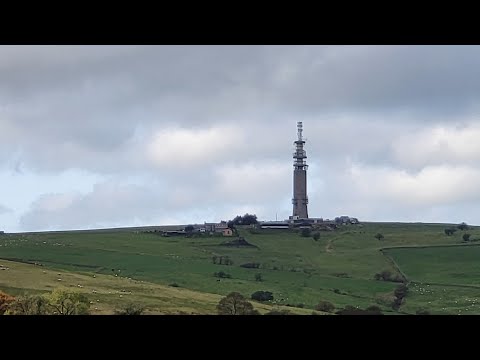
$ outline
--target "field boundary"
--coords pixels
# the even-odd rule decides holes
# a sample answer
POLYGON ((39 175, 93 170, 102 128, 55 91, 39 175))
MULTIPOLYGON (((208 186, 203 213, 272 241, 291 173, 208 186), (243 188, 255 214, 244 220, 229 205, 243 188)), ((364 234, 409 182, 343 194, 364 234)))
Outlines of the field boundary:
POLYGON ((382 254, 393 266, 400 274, 405 280, 407 283, 407 285, 410 281, 406 274, 402 271, 400 267, 393 258, 389 255, 385 253, 384 253, 383 249, 379 249, 382 254))
POLYGON ((459 243, 461 244, 453 244, 433 245, 419 245, 399 246, 393 246, 380 248, 380 251, 396 249, 414 249, 429 248, 450 247, 459 247, 480 246, 480 243, 472 244, 465 243, 465 244, 459 243))

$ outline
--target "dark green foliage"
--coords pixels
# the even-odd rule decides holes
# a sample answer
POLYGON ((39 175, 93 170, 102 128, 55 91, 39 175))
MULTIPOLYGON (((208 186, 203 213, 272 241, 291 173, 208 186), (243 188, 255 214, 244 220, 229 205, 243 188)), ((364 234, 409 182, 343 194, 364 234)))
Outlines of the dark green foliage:
POLYGON ((168 285, 171 287, 181 287, 176 283, 172 283, 168 285))
POLYGON ((374 277, 375 280, 387 281, 394 282, 402 282, 404 281, 403 277, 397 274, 393 274, 390 270, 385 270, 383 271, 375 274, 374 277))
POLYGON ((469 228, 469 226, 464 222, 463 222, 456 227, 460 230, 468 230, 469 228))
POLYGON ((222 271, 218 272, 215 272, 214 275, 215 277, 220 278, 231 278, 231 275, 222 271))
POLYGON ((319 232, 315 232, 313 235, 313 239, 316 241, 318 241, 320 238, 320 234, 319 232))
POLYGON ((408 293, 408 286, 404 285, 406 284, 401 284, 403 285, 400 285, 395 289, 394 294, 397 298, 402 299, 406 297, 408 293))
POLYGON ((116 310, 115 313, 117 315, 141 315, 145 310, 145 308, 144 307, 137 304, 129 303, 131 304, 128 304, 123 308, 119 310, 116 310))
POLYGON ((310 237, 311 235, 311 229, 307 228, 305 228, 301 230, 301 236, 304 237, 310 237))
POLYGON ((273 296, 272 292, 266 291, 255 291, 251 296, 252 299, 258 301, 269 301, 273 300, 273 296))
POLYGON ((450 236, 454 234, 457 230, 458 229, 452 228, 446 228, 444 231, 447 236, 450 236))
POLYGON ((315 310, 319 311, 328 312, 333 312, 335 309, 335 305, 327 301, 321 301, 315 306, 315 310))
POLYGON ((464 233, 466 234, 463 234, 463 241, 467 242, 470 241, 470 236, 472 236, 468 233, 464 233))
POLYGON ((244 296, 237 292, 230 292, 226 297, 222 298, 217 306, 217 310, 219 315, 259 315, 258 311, 254 309, 252 304, 244 298, 244 296))
POLYGON ((260 263, 244 263, 246 264, 241 264, 240 267, 247 268, 258 269, 260 267, 260 263))
POLYGON ((255 281, 258 281, 259 282, 263 281, 263 278, 261 273, 256 273, 255 276, 255 281))
POLYGON ((194 228, 194 226, 192 225, 187 225, 184 230, 185 230, 185 232, 189 233, 193 232, 194 228))
POLYGON ((232 228, 236 225, 253 225, 258 223, 257 217, 256 215, 248 214, 248 213, 243 216, 236 216, 234 219, 227 222, 227 227, 228 225, 231 229, 232 228))
POLYGON ((377 233, 374 237, 378 240, 380 241, 384 239, 384 235, 380 233, 377 233))

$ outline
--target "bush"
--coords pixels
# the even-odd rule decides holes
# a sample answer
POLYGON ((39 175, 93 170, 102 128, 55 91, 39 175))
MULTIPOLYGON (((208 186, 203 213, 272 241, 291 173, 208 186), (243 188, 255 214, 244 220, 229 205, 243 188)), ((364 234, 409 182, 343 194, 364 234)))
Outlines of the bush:
POLYGON ((316 241, 318 241, 320 238, 320 234, 319 232, 315 232, 313 235, 313 239, 316 241))
POLYGON ((244 263, 246 264, 242 264, 239 266, 245 268, 249 268, 258 269, 260 267, 260 263, 244 263))
POLYGON ((453 235, 456 231, 458 229, 452 228, 446 228, 444 231, 447 236, 449 236, 453 235))
POLYGON ((393 274, 390 270, 385 270, 383 271, 375 274, 374 277, 375 280, 384 281, 397 282, 402 283, 400 282, 404 282, 404 280, 402 276, 397 274, 393 274))
POLYGON ((15 299, 15 301, 11 303, 7 311, 8 314, 15 315, 45 315, 49 313, 48 303, 46 298, 44 296, 36 295, 24 295, 15 299))
POLYGON ((464 233, 462 239, 463 237, 463 241, 467 242, 470 241, 470 237, 471 235, 467 233, 464 233))
POLYGON ((131 304, 126 305, 125 307, 119 310, 116 310, 115 313, 117 315, 141 315, 145 310, 146 309, 142 306, 131 303, 131 304))
POLYGON ((333 312, 335 309, 335 305, 327 301, 321 301, 315 306, 315 310, 319 311, 328 312, 333 312))
POLYGON ((231 275, 222 271, 218 272, 215 272, 214 275, 215 277, 220 278, 231 278, 231 275))
POLYGON ((469 226, 464 222, 463 222, 457 226, 458 229, 463 230, 468 230, 469 228, 469 226))
POLYGON ((406 297, 408 293, 408 288, 406 285, 402 284, 403 285, 400 285, 395 289, 394 294, 398 299, 402 299, 406 297))
POLYGON ((270 301, 274 299, 272 292, 266 291, 256 291, 251 295, 251 299, 262 302, 265 301, 270 301))
POLYGON ((176 283, 172 283, 168 285, 171 287, 181 287, 176 283))
POLYGON ((256 275, 255 273, 255 281, 261 282, 262 281, 263 281, 262 275, 261 273, 257 273, 256 275))
POLYGON ((311 235, 311 229, 307 228, 305 228, 301 230, 301 236, 304 237, 310 237, 311 235))
POLYGON ((232 292, 225 297, 221 299, 217 306, 217 310, 219 315, 259 315, 259 312, 253 308, 253 305, 244 298, 240 293, 236 292, 232 292))
POLYGON ((384 238, 383 234, 379 233, 378 233, 374 236, 378 241, 379 239, 379 241, 384 239, 384 238))

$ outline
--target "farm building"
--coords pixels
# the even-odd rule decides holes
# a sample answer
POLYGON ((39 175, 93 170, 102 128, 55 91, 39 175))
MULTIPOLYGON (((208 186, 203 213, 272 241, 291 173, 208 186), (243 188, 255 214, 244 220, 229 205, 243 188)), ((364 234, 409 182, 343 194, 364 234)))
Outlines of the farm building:
POLYGON ((284 221, 269 221, 265 222, 263 222, 259 225, 263 229, 288 229, 289 227, 289 226, 288 222, 284 221))

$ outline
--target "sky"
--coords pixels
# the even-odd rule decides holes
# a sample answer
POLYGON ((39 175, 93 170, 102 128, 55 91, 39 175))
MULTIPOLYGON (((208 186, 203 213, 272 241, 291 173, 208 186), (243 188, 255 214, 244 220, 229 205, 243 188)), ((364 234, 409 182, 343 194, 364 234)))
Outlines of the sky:
POLYGON ((36 46, 0 46, 0 230, 11 232, 197 223, 225 220, 251 212, 261 220, 286 219, 292 213, 293 153, 297 121, 303 122, 308 171, 309 216, 329 218, 348 214, 363 221, 437 222, 480 224, 480 46, 99 46, 36 46))

